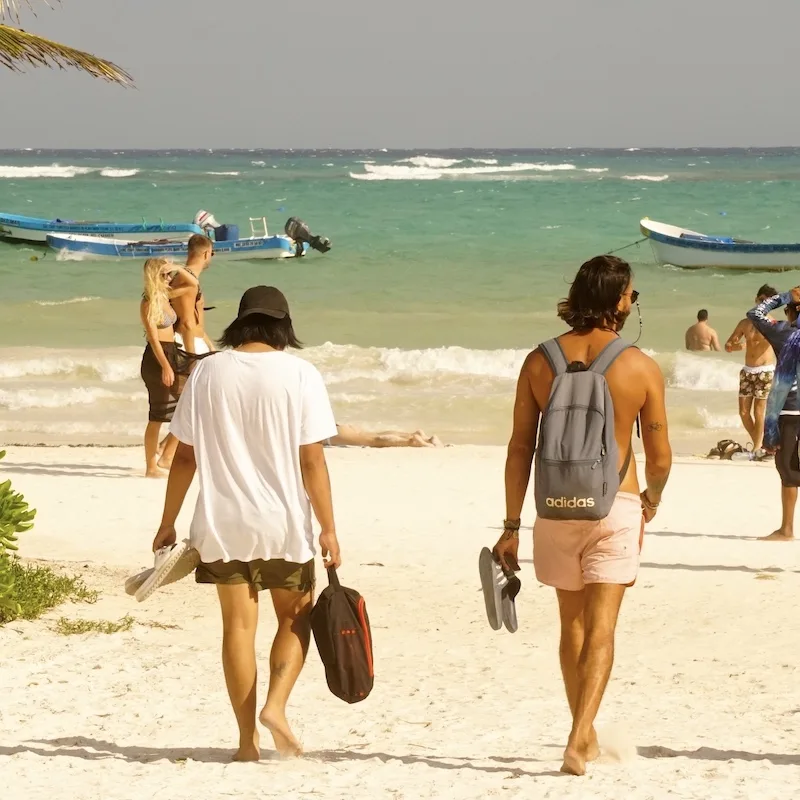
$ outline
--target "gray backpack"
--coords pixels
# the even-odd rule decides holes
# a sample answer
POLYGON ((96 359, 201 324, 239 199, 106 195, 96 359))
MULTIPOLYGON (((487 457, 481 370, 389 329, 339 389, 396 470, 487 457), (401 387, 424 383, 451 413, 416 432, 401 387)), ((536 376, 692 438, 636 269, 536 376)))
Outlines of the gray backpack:
POLYGON ((548 403, 541 417, 535 460, 534 491, 538 517, 556 520, 602 520, 609 514, 621 481, 627 471, 632 454, 629 450, 621 471, 617 473, 618 449, 616 441, 613 403, 605 377, 606 372, 619 355, 631 345, 620 339, 612 340, 588 367, 580 362, 568 363, 559 342, 553 338, 541 344, 539 349, 549 361, 554 377, 548 403))

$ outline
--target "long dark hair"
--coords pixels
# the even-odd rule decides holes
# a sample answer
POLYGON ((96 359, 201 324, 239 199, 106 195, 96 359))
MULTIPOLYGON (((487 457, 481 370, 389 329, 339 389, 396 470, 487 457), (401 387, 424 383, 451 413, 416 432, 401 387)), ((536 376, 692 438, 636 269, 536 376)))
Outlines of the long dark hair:
POLYGON ((303 345, 297 338, 293 329, 291 318, 287 316, 279 319, 264 314, 254 313, 239 319, 234 320, 224 331, 218 343, 222 348, 236 348, 249 343, 263 343, 277 350, 285 350, 288 346, 300 350, 303 345))
POLYGON ((576 331, 586 331, 598 328, 606 328, 619 329, 627 317, 627 313, 620 312, 617 307, 622 296, 632 280, 632 270, 627 262, 615 256, 602 255, 585 262, 580 268, 572 284, 567 298, 558 303, 558 316, 576 331))

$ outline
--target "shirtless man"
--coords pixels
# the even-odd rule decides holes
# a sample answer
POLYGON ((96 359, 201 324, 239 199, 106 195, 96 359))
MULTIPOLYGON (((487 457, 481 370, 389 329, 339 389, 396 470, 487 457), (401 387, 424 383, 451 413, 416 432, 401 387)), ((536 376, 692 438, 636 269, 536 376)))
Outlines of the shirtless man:
MULTIPOLYGON (((595 522, 537 519, 534 528, 534 564, 537 580, 556 589, 561 623, 560 662, 573 721, 561 771, 583 776, 588 762, 600 755, 594 723, 612 669, 616 621, 625 590, 637 577, 644 524, 654 518, 671 469, 672 454, 668 438, 664 378, 656 362, 633 346, 622 352, 607 371, 606 378, 614 404, 615 436, 619 452, 619 470, 627 463, 612 509, 606 518, 595 522), (646 487, 641 493, 632 451, 632 429, 638 415, 640 419, 644 450, 646 487)), ((639 295, 633 288, 631 267, 623 260, 608 255, 594 258, 580 267, 566 300, 558 305, 558 314, 573 330, 557 338, 567 361, 589 364, 616 338, 639 295)), ((506 515, 504 531, 493 551, 505 569, 518 569, 519 523, 529 480, 542 410, 547 407, 554 376, 546 356, 538 349, 527 355, 517 385, 512 431, 505 468, 506 515)))
MULTIPOLYGON (((173 300, 172 305, 179 318, 175 327, 178 343, 186 353, 199 355, 214 352, 214 344, 205 332, 204 319, 204 304, 202 292, 198 284, 193 290, 173 300)), ((200 234, 194 234, 188 241, 188 249, 186 269, 199 280, 201 273, 209 267, 213 252, 213 244, 209 238, 200 234)), ((189 278, 178 271, 171 283, 171 288, 178 289, 189 284, 189 278)))
MULTIPOLYGON (((766 403, 772 383, 775 366, 775 355, 769 341, 760 333, 748 318, 740 321, 725 344, 725 349, 728 353, 745 349, 745 365, 739 375, 739 414, 743 424, 753 444, 754 452, 759 453, 763 444, 766 403)), ((776 289, 768 285, 763 285, 758 291, 755 301, 757 305, 766 299, 779 294, 776 289)))
POLYGON ((721 351, 719 339, 717 333, 708 323, 708 310, 702 309, 697 312, 697 322, 688 328, 685 334, 685 349, 691 351, 721 351))

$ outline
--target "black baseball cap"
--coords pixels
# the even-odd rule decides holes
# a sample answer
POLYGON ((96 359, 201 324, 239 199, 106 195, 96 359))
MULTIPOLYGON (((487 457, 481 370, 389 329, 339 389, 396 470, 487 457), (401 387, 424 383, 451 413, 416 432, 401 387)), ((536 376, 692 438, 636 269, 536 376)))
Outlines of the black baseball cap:
POLYGON ((267 286, 257 286, 247 289, 241 299, 237 318, 240 319, 251 314, 263 314, 278 319, 290 317, 288 302, 282 292, 275 287, 267 286))

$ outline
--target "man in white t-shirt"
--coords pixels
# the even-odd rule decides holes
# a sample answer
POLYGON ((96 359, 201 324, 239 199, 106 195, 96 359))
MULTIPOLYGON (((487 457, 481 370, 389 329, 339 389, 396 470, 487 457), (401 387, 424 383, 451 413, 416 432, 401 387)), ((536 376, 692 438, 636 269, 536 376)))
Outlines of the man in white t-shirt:
POLYGON ((257 286, 247 290, 241 299, 238 316, 224 332, 220 343, 227 349, 197 363, 179 400, 170 429, 180 442, 171 468, 161 526, 152 546, 154 550, 176 542, 175 522, 196 470, 199 478, 199 493, 189 537, 200 558, 195 581, 217 585, 223 620, 223 666, 230 699, 239 727, 239 748, 233 760, 258 760, 260 752, 256 720, 256 677, 255 642, 259 591, 269 588, 279 624, 270 656, 270 682, 267 700, 258 718, 271 732, 281 755, 299 755, 301 747, 288 725, 285 712, 289 695, 302 669, 309 643, 314 581, 312 510, 321 527, 320 548, 327 567, 339 566, 341 559, 334 523, 330 483, 322 443, 337 432, 326 388, 318 370, 308 362, 284 350, 301 346, 294 333, 286 297, 274 287, 257 286))

